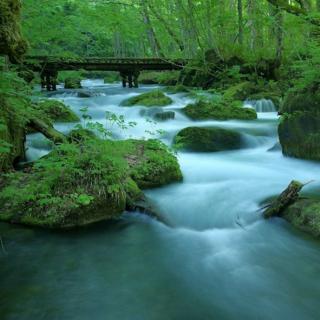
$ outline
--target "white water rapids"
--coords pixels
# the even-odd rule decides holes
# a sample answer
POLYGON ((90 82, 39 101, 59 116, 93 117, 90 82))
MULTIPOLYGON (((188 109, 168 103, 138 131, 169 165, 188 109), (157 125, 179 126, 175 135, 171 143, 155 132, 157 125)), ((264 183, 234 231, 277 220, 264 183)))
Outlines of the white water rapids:
MULTIPOLYGON (((192 100, 181 94, 170 95, 174 101, 172 105, 159 109, 176 111, 176 119, 157 123, 146 121, 145 117, 154 113, 150 108, 118 106, 124 99, 151 90, 154 86, 144 86, 138 89, 122 89, 119 84, 105 84, 98 80, 87 80, 82 84, 96 94, 93 98, 80 99, 69 90, 52 97, 60 99, 78 113, 86 105, 93 120, 107 125, 104 112, 109 111, 125 117, 126 121, 135 121, 138 125, 123 131, 115 126, 111 128, 117 139, 132 138, 160 138, 170 146, 177 131, 189 126, 217 126, 242 132, 245 146, 241 150, 213 153, 178 152, 178 158, 184 177, 183 182, 152 190, 147 190, 146 195, 172 227, 167 226, 141 215, 125 214, 121 223, 68 235, 37 233, 27 236, 28 244, 17 240, 6 249, 16 252, 16 260, 1 268, 5 288, 20 290, 17 296, 11 295, 7 300, 6 319, 107 319, 138 320, 273 319, 319 319, 320 275, 319 243, 294 229, 286 222, 280 219, 264 220, 258 210, 262 201, 279 193, 294 179, 304 182, 318 179, 320 172, 320 164, 283 157, 280 150, 267 151, 277 143, 277 128, 278 118, 276 112, 261 112, 257 121, 191 121, 179 110, 192 100), (21 303, 25 308, 23 312, 15 311, 21 303), (164 136, 159 136, 157 129, 165 130, 164 136), (32 285, 35 289, 27 289, 32 285)), ((31 135, 28 140, 28 157, 32 160, 48 152, 50 147, 37 135, 31 135)), ((305 188, 308 193, 318 189, 320 185, 318 181, 305 188)), ((56 128, 64 132, 69 131, 72 125, 57 124, 56 128)), ((257 111, 269 111, 260 105, 256 103, 257 111)))

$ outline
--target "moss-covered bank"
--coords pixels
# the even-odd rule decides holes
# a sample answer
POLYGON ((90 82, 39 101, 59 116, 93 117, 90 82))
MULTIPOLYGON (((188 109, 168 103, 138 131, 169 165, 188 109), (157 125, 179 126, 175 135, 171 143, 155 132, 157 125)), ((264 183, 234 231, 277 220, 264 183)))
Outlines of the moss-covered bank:
POLYGON ((0 189, 0 201, 3 205, 0 209, 0 220, 50 228, 66 228, 85 225, 95 222, 120 216, 127 206, 142 196, 141 188, 150 188, 159 186, 182 179, 181 171, 175 157, 171 154, 163 144, 156 140, 142 141, 130 140, 117 142, 100 140, 89 135, 84 135, 78 132, 83 139, 74 139, 78 143, 65 143, 58 146, 47 156, 37 161, 32 167, 23 172, 14 172, 1 176, 0 189))

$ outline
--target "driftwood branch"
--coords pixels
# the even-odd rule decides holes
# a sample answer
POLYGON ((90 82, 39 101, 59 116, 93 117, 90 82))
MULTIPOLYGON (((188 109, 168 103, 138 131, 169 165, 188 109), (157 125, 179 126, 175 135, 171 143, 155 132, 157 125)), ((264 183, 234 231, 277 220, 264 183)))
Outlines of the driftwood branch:
POLYGON ((281 212, 285 209, 291 204, 295 202, 299 197, 299 193, 305 185, 297 181, 292 181, 286 189, 281 193, 279 197, 275 199, 263 213, 263 214, 266 219, 270 218, 274 216, 280 216, 281 212))

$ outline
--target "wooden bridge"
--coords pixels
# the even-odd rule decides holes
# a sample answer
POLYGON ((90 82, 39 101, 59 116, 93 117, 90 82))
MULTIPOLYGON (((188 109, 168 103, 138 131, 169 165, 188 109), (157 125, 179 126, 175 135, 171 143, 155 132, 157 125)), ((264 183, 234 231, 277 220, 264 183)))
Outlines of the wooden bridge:
POLYGON ((23 64, 27 68, 40 73, 42 86, 43 88, 47 88, 48 91, 55 90, 59 71, 85 70, 90 71, 117 71, 121 73, 122 83, 125 88, 127 83, 129 87, 138 87, 138 80, 140 72, 144 70, 153 71, 176 70, 181 70, 188 62, 188 60, 184 59, 145 58, 67 58, 48 56, 26 56, 23 64))

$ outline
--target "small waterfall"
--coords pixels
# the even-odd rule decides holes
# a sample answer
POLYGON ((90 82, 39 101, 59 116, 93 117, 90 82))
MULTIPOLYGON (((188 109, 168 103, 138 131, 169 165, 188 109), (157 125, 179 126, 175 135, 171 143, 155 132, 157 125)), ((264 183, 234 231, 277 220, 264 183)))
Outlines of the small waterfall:
POLYGON ((247 107, 255 109, 258 112, 276 112, 276 108, 272 100, 268 99, 261 99, 259 100, 249 100, 245 101, 244 106, 247 107))

